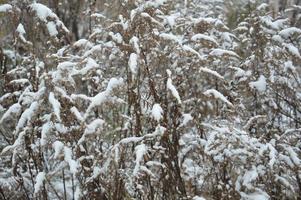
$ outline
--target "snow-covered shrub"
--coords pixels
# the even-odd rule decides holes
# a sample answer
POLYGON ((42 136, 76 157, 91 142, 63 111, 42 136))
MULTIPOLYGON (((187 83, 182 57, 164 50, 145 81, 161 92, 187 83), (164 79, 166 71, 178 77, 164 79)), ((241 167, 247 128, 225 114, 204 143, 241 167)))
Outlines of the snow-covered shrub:
POLYGON ((247 6, 236 12, 241 14, 234 23, 225 20, 229 13, 221 11, 230 6, 232 1, 187 0, 183 1, 161 0, 133 0, 125 1, 101 1, 84 5, 85 0, 67 9, 65 0, 59 9, 54 1, 48 5, 26 1, 0 5, 1 23, 7 23, 7 17, 14 16, 10 26, 13 34, 4 38, 5 44, 0 50, 1 71, 0 84, 0 195, 4 200, 14 196, 20 199, 264 199, 299 199, 301 190, 300 131, 300 28, 291 26, 290 18, 272 18, 267 11, 267 6, 253 1, 236 5, 247 6), (65 21, 61 9, 74 16, 74 11, 84 7, 88 8, 83 14, 88 20, 81 24, 79 18, 65 21), (69 28, 71 21, 78 24, 69 28), (72 39, 88 35, 78 40, 72 39))

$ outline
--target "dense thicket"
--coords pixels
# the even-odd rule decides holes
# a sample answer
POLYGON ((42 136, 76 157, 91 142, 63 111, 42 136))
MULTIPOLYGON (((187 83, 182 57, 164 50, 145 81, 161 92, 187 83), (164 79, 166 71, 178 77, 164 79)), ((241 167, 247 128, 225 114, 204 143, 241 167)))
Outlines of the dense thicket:
POLYGON ((0 1, 0 138, 0 199, 147 199, 191 199, 196 200, 209 199, 243 199, 247 200, 268 199, 301 199, 301 56, 300 1, 270 1, 154 0, 78 1, 56 0, 34 2, 30 1, 0 1))

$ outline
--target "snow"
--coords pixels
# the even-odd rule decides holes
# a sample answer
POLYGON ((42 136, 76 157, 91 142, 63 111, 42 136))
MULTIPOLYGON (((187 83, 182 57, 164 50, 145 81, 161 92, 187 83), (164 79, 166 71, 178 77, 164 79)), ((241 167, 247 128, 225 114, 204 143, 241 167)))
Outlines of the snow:
POLYGON ((46 176, 45 173, 46 172, 39 172, 36 177, 36 182, 34 186, 34 193, 36 194, 40 191, 46 176))
POLYGON ((275 29, 273 30, 278 30, 282 28, 286 24, 288 20, 286 19, 280 19, 273 21, 271 20, 273 20, 271 16, 262 16, 264 17, 260 17, 261 22, 268 26, 270 28, 275 29))
POLYGON ((26 32, 23 25, 20 23, 17 27, 16 31, 20 34, 22 35, 26 34, 26 32))
POLYGON ((249 30, 248 27, 244 26, 238 26, 238 27, 234 29, 234 31, 239 32, 247 32, 249 30))
POLYGON ((229 56, 239 58, 239 57, 235 52, 227 50, 221 49, 213 49, 209 54, 209 55, 218 57, 223 56, 229 56))
POLYGON ((258 178, 258 174, 256 168, 256 167, 253 166, 253 168, 245 173, 242 179, 244 181, 241 183, 249 189, 253 188, 252 187, 251 182, 255 180, 256 180, 257 176, 258 178))
POLYGON ((229 68, 234 70, 236 71, 234 76, 237 78, 239 78, 248 77, 252 75, 252 72, 249 70, 246 71, 238 67, 231 67, 233 66, 229 67, 229 68))
POLYGON ((287 47, 288 52, 292 54, 294 56, 301 59, 301 58, 298 48, 296 47, 292 44, 285 44, 286 49, 287 47))
POLYGON ((93 173, 92 178, 97 178, 101 173, 101 168, 100 168, 96 166, 93 168, 93 173))
POLYGON ((281 154, 279 154, 279 160, 284 162, 286 164, 291 168, 294 168, 295 167, 294 164, 288 156, 281 154))
POLYGON ((293 64, 292 61, 288 61, 284 63, 284 67, 285 71, 287 71, 291 70, 293 73, 296 69, 293 64))
POLYGON ((272 41, 273 39, 274 41, 279 43, 283 43, 283 38, 282 40, 281 36, 277 35, 273 35, 272 37, 272 41))
POLYGON ((80 122, 84 121, 84 119, 81 114, 76 107, 75 108, 74 106, 70 108, 70 111, 76 116, 77 120, 81 121, 80 122))
POLYGON ((29 108, 28 108, 24 111, 19 119, 18 123, 16 127, 16 133, 18 133, 22 127, 23 129, 25 125, 31 118, 32 120, 33 115, 35 114, 37 110, 39 105, 38 106, 38 101, 37 103, 36 101, 32 103, 29 108))
POLYGON ((215 39, 214 39, 211 37, 207 35, 198 33, 198 34, 193 35, 191 38, 192 41, 196 41, 195 42, 204 40, 214 44, 214 45, 218 46, 218 44, 215 39))
POLYGON ((218 91, 214 89, 210 89, 206 91, 205 90, 204 95, 205 95, 209 97, 212 96, 217 99, 219 99, 230 106, 233 107, 233 104, 227 100, 227 98, 222 94, 218 91))
POLYGON ((84 69, 86 70, 81 69, 83 70, 81 70, 83 75, 84 75, 88 72, 85 71, 87 71, 94 68, 98 68, 99 66, 95 60, 89 57, 89 58, 86 59, 85 62, 86 60, 86 65, 84 69))
POLYGON ((143 139, 156 137, 158 136, 162 136, 166 130, 166 128, 162 126, 158 125, 157 126, 154 132, 147 134, 146 133, 143 137, 143 139))
POLYGON ((70 81, 70 82, 75 84, 73 79, 72 76, 76 71, 75 69, 76 63, 74 63, 69 61, 66 61, 59 63, 57 67, 57 70, 52 73, 53 82, 59 82, 63 79, 70 81), (67 77, 66 75, 67 72, 67 77))
POLYGON ((275 181, 279 181, 281 184, 288 188, 290 188, 291 185, 290 185, 289 181, 288 181, 284 178, 278 175, 275 175, 275 181))
POLYGON ((16 61, 16 55, 14 51, 6 49, 3 49, 3 51, 4 55, 5 55, 9 58, 14 61, 16 61))
POLYGON ((222 76, 217 72, 208 68, 201 67, 200 70, 200 71, 208 73, 216 77, 216 78, 223 79, 225 78, 222 76))
POLYGON ((58 64, 57 68, 60 69, 64 70, 69 69, 75 66, 77 64, 69 61, 64 61, 66 62, 62 62, 58 64))
POLYGON ((123 38, 121 34, 119 33, 117 33, 109 32, 110 37, 111 35, 112 40, 118 44, 122 44, 123 40, 123 38))
POLYGON ((77 162, 76 161, 72 159, 72 150, 70 148, 66 147, 64 147, 64 159, 69 165, 70 171, 74 176, 77 171, 78 167, 79 167, 77 162))
POLYGON ((59 121, 61 121, 60 114, 60 109, 61 107, 60 103, 55 97, 53 92, 50 92, 49 95, 49 99, 48 97, 49 102, 52 106, 54 113, 59 121))
POLYGON ((116 88, 124 83, 124 82, 122 78, 111 78, 107 86, 107 87, 106 91, 111 92, 112 92, 113 89, 116 88))
POLYGON ((46 6, 42 4, 38 3, 34 3, 29 7, 35 11, 40 20, 45 21, 43 22, 47 22, 49 20, 46 18, 50 17, 53 18, 57 18, 57 16, 50 10, 52 9, 50 9, 46 6))
POLYGON ((194 24, 205 23, 203 22, 210 24, 214 24, 218 21, 220 20, 214 18, 208 17, 200 17, 196 19, 193 19, 194 24))
POLYGON ((223 41, 223 48, 229 48, 231 47, 233 42, 233 38, 236 39, 238 38, 233 34, 228 32, 222 32, 222 33, 221 37, 223 41))
POLYGON ((134 36, 130 39, 129 43, 134 47, 135 51, 138 55, 140 54, 139 39, 135 36, 134 36))
POLYGON ((277 153, 278 153, 276 149, 269 143, 267 144, 269 151, 270 149, 269 158, 270 158, 269 165, 272 169, 276 161, 277 157, 277 153))
POLYGON ((52 21, 51 21, 46 24, 48 31, 50 35, 50 36, 54 36, 58 35, 58 32, 56 28, 56 24, 52 21))
POLYGON ((124 83, 122 78, 111 78, 109 82, 105 91, 101 92, 95 96, 90 99, 91 101, 91 102, 87 110, 84 118, 86 118, 93 108, 99 106, 106 101, 109 97, 114 88, 116 88, 124 83))
POLYGON ((137 145, 135 148, 136 158, 135 164, 136 162, 133 172, 134 176, 136 176, 138 172, 140 167, 140 163, 142 160, 144 156, 147 152, 147 146, 144 144, 139 144, 141 145, 137 145))
POLYGON ((266 3, 262 3, 255 9, 260 10, 264 10, 270 6, 266 3))
POLYGON ((136 143, 141 141, 145 139, 148 139, 153 138, 158 136, 162 136, 166 129, 166 128, 159 125, 158 125, 155 130, 154 132, 143 135, 145 136, 139 137, 134 136, 130 137, 124 138, 123 139, 119 141, 120 142, 116 144, 115 147, 119 146, 121 144, 136 143))
POLYGON ((156 177, 154 173, 146 167, 144 166, 140 166, 140 170, 143 172, 144 172, 151 177, 155 178, 156 177))
POLYGON ((251 82, 249 84, 250 87, 257 90, 259 92, 265 92, 266 90, 267 85, 266 78, 262 75, 261 74, 257 81, 251 82))
POLYGON ((89 57, 87 58, 83 61, 87 64, 85 64, 85 68, 84 66, 83 68, 79 70, 75 70, 73 74, 73 75, 76 74, 81 74, 83 76, 87 75, 89 71, 90 72, 92 70, 97 69, 99 68, 99 64, 97 64, 97 62, 92 58, 89 57))
POLYGON ((58 158, 59 155, 62 151, 64 147, 64 144, 63 143, 59 141, 55 141, 52 145, 52 149, 53 148, 55 152, 54 153, 54 158, 58 158))
POLYGON ((92 54, 96 52, 101 52, 102 48, 102 46, 103 45, 99 44, 92 47, 92 48, 84 53, 84 57, 87 57, 92 54))
POLYGON ((247 122, 243 128, 246 130, 250 128, 250 127, 254 122, 259 123, 259 120, 263 120, 267 118, 266 117, 265 115, 258 115, 251 117, 247 122))
POLYGON ((166 40, 170 40, 175 42, 179 44, 182 44, 182 37, 174 35, 175 34, 169 33, 161 33, 159 36, 166 40))
POLYGON ((251 193, 246 194, 242 192, 240 192, 240 194, 243 200, 269 200, 270 198, 268 194, 264 192, 259 190, 259 191, 251 193))
MULTIPOLYGON (((223 25, 224 14, 208 9, 214 3, 212 7, 222 11, 223 1, 169 1, 162 7, 163 1, 150 0, 124 1, 121 8, 130 8, 118 16, 110 12, 114 5, 109 3, 104 13, 109 15, 106 19, 92 19, 92 35, 88 32, 89 26, 81 26, 84 18, 79 19, 80 32, 87 37, 70 44, 62 31, 56 15, 48 7, 38 6, 34 11, 33 4, 27 8, 31 17, 38 23, 49 49, 40 53, 27 48, 14 48, 14 42, 25 47, 20 38, 27 38, 31 30, 19 23, 28 21, 21 18, 16 24, 15 41, 5 43, 14 59, 7 62, 9 72, 0 83, 0 147, 2 151, 0 159, 0 183, 11 185, 5 178, 13 179, 11 167, 20 165, 20 172, 28 187, 29 197, 40 198, 45 187, 49 199, 57 197, 80 199, 93 193, 88 186, 98 182, 100 193, 106 192, 105 183, 112 183, 117 180, 123 183, 126 197, 121 193, 120 198, 143 198, 148 191, 151 182, 157 198, 163 197, 161 184, 180 175, 187 192, 187 199, 197 200, 212 199, 217 189, 222 197, 227 197, 229 191, 242 200, 271 200, 267 193, 273 192, 273 183, 279 184, 279 196, 295 199, 298 188, 295 173, 301 166, 300 143, 300 129, 294 120, 300 114, 293 111, 301 97, 299 69, 300 48, 298 42, 298 31, 281 30, 291 24, 283 17, 260 17, 264 12, 255 11, 240 24, 246 32, 234 32, 223 25), (36 155, 42 155, 40 166, 29 165, 33 174, 22 173, 22 160, 28 158, 27 146, 36 155), (261 30, 265 46, 254 45, 257 24, 261 30), (223 178, 225 163, 228 170, 226 181, 216 181, 212 174, 223 178), (259 90, 258 102, 261 106, 254 110, 254 98, 259 90), (134 103, 128 95, 128 88, 137 95, 134 103), (214 16, 219 18, 204 18, 192 19, 201 16, 214 16), (262 50, 263 58, 253 53, 262 50), (175 167, 178 174, 168 173, 175 167), (65 183, 62 182, 62 169, 65 176, 65 183), (129 13, 137 13, 131 20, 129 13), (40 59, 44 60, 46 64, 40 64, 40 59), (147 64, 150 71, 144 69, 147 64)), ((92 15, 89 9, 80 13, 88 17, 92 15)), ((176 180, 171 191, 178 191, 176 180)), ((13 11, 18 12, 18 5, 14 3, 13 11)), ((175 199, 180 199, 181 193, 173 195, 175 199)), ((7 191, 14 193, 13 188, 3 188, 7 191)), ((104 17, 98 13, 92 17, 104 17)))
POLYGON ((71 96, 70 96, 72 100, 78 100, 79 99, 87 101, 91 101, 92 99, 92 97, 89 97, 84 94, 71 94, 71 96))
POLYGON ((9 145, 3 148, 1 152, 2 155, 7 152, 16 148, 22 145, 23 141, 24 141, 25 131, 21 131, 23 132, 20 132, 18 136, 13 145, 9 145))
POLYGON ((152 113, 152 117, 158 122, 162 119, 163 110, 160 105, 161 104, 156 104, 158 103, 154 104, 151 112, 152 113))
POLYGON ((83 194, 83 193, 80 188, 81 187, 77 186, 75 192, 74 196, 74 200, 80 200, 83 198, 81 198, 83 194))
POLYGON ((135 10, 131 10, 130 15, 130 20, 133 21, 134 17, 137 15, 138 11, 138 9, 133 9, 135 10))
POLYGON ((98 133, 96 132, 101 128, 102 128, 105 123, 105 121, 101 119, 96 119, 91 122, 91 123, 86 126, 84 133, 80 139, 78 140, 78 144, 81 144, 85 139, 87 135, 98 133))
POLYGON ((2 12, 6 12, 10 10, 12 10, 13 7, 9 4, 1 4, 0 7, 0 14, 2 12))
POLYGON ((147 13, 146 12, 142 12, 141 15, 142 17, 150 19, 151 22, 158 25, 162 27, 164 27, 164 25, 160 23, 160 22, 156 20, 147 13))
POLYGON ((92 43, 85 39, 79 39, 78 41, 74 42, 73 46, 76 47, 81 47, 86 46, 91 48, 92 47, 92 43))
POLYGON ((201 55, 195 50, 189 46, 187 45, 182 45, 183 50, 188 51, 192 53, 197 55, 200 59, 203 59, 201 55))
POLYGON ((166 167, 160 162, 156 161, 155 161, 148 161, 147 160, 146 165, 150 167, 153 166, 158 166, 164 168, 166 167))
POLYGON ((20 104, 18 103, 16 103, 14 104, 8 108, 8 109, 3 115, 0 120, 0 124, 4 122, 4 120, 15 114, 16 114, 20 113, 22 108, 20 104))
POLYGON ((180 126, 184 126, 187 125, 188 122, 194 119, 193 118, 191 115, 192 114, 182 114, 183 120, 180 126))
POLYGON ((120 141, 119 143, 122 144, 132 143, 133 142, 134 143, 139 142, 144 139, 142 138, 144 137, 138 137, 132 136, 134 137, 128 137, 121 140, 120 141))
POLYGON ((20 23, 17 27, 16 31, 18 34, 22 42, 26 43, 30 43, 25 39, 26 30, 25 32, 24 26, 20 23))
POLYGON ((64 126, 64 124, 63 124, 59 122, 60 123, 55 123, 54 126, 57 132, 62 134, 66 134, 68 131, 68 127, 64 126))
POLYGON ((31 82, 27 79, 18 79, 10 81, 10 84, 16 84, 23 85, 27 83, 29 83, 31 82))
POLYGON ((178 92, 174 85, 173 86, 172 81, 170 77, 171 75, 171 71, 169 70, 167 70, 167 73, 169 77, 167 81, 167 88, 171 91, 172 95, 176 98, 179 104, 181 104, 181 100, 178 92))
POLYGON ((51 9, 44 5, 39 3, 34 3, 30 5, 30 7, 31 9, 36 12, 36 16, 42 21, 45 23, 51 36, 57 35, 56 25, 60 27, 66 32, 68 33, 69 31, 59 19, 57 16, 51 9), (49 19, 53 20, 55 21, 49 21, 49 19))
POLYGON ((105 20, 106 16, 100 13, 94 13, 90 15, 92 16, 90 17, 103 18, 104 18, 105 20))
POLYGON ((174 13, 174 14, 167 16, 165 16, 166 20, 168 25, 173 28, 174 27, 176 23, 176 19, 180 17, 180 13, 174 13))
POLYGON ((291 148, 293 147, 288 147, 290 146, 286 147, 286 149, 289 154, 290 158, 295 165, 299 167, 301 166, 301 161, 298 157, 298 154, 291 148))
POLYGON ((138 57, 136 53, 131 53, 130 56, 128 63, 130 69, 133 74, 136 74, 137 73, 138 63, 138 57))
POLYGON ((167 0, 154 0, 150 1, 147 1, 145 4, 145 8, 147 8, 152 7, 157 8, 163 5, 166 1, 167 0))
POLYGON ((287 28, 279 32, 279 35, 285 39, 289 39, 289 38, 294 36, 295 35, 300 35, 301 33, 301 29, 294 27, 290 27, 288 28, 287 28))
POLYGON ((57 92, 58 96, 60 96, 64 98, 70 100, 68 101, 73 102, 72 98, 69 96, 65 90, 66 89, 61 88, 57 86, 54 87, 54 92, 57 92))
POLYGON ((199 196, 195 196, 191 199, 194 200, 207 200, 204 198, 199 196))
POLYGON ((52 125, 49 121, 47 122, 44 124, 43 124, 41 132, 41 138, 40 142, 41 146, 44 146, 46 143, 47 135, 51 129, 52 127, 52 125))
POLYGON ((121 24, 124 31, 128 30, 128 26, 129 22, 121 15, 118 16, 120 17, 118 17, 120 21, 119 24, 121 24))

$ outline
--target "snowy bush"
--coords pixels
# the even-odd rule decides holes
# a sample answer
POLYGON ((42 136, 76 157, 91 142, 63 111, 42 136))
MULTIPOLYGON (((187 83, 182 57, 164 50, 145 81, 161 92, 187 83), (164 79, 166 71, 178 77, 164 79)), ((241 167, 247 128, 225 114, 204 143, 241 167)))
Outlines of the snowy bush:
POLYGON ((163 199, 241 199, 245 200, 266 199, 301 199, 301 89, 300 84, 301 50, 300 7, 297 3, 268 4, 263 1, 223 1, 189 0, 182 1, 162 0, 100 1, 38 1, 11 1, 0 5, 0 23, 4 28, 0 32, 0 191, 1 199, 163 199))

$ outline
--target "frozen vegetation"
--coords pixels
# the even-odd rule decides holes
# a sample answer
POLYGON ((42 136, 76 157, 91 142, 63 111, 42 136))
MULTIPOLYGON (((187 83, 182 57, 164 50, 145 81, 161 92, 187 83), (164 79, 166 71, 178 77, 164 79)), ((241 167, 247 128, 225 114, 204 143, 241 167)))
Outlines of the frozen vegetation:
POLYGON ((301 200, 301 2, 297 0, 151 0, 64 0, 34 1, 0 0, 0 199, 75 200, 174 200, 178 199, 207 200, 233 199, 250 200, 301 200))

